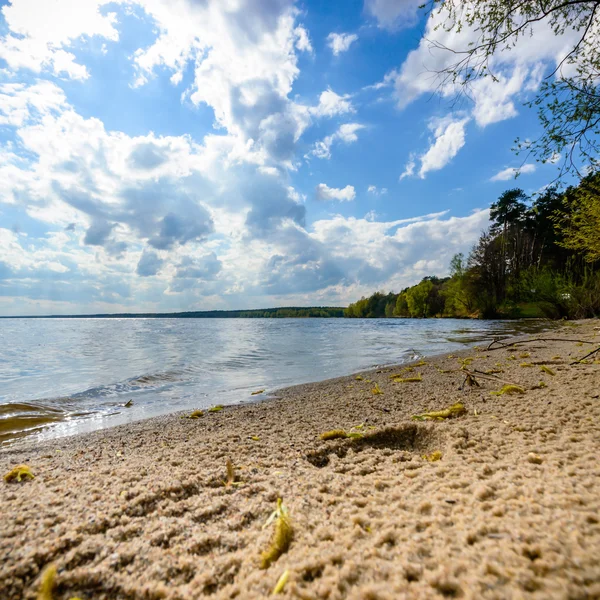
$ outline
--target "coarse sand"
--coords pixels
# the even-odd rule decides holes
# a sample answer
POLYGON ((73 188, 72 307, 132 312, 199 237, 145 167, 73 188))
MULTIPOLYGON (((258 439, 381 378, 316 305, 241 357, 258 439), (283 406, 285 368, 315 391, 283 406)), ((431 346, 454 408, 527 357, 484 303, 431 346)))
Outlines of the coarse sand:
POLYGON ((287 571, 281 597, 306 599, 525 598, 582 600, 600 597, 600 351, 581 364, 569 364, 600 345, 600 321, 581 321, 542 334, 510 339, 561 338, 487 348, 430 358, 407 369, 401 366, 278 391, 276 399, 205 413, 195 420, 173 415, 39 444, 24 442, 0 451, 0 473, 26 463, 35 475, 35 480, 0 484, 0 600, 36 599, 43 570, 52 563, 57 567, 54 600, 252 598, 270 597, 279 579, 287 571), (291 545, 266 569, 261 568, 261 553, 269 548, 280 519, 267 522, 279 499, 283 499, 293 531, 291 545), (466 414, 438 421, 415 421, 411 416, 459 403, 464 403, 466 414), (325 441, 319 435, 337 428, 353 435, 325 441), (523 393, 493 395, 508 384, 522 387, 523 393), (393 381, 391 374, 422 381, 393 381))

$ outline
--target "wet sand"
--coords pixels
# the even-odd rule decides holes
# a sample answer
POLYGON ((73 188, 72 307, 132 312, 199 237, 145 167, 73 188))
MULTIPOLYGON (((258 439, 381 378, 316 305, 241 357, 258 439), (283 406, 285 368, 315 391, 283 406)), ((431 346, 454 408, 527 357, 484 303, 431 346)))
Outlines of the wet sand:
POLYGON ((586 364, 569 364, 600 345, 600 321, 585 321, 525 339, 550 337, 563 339, 430 358, 410 371, 400 367, 280 390, 276 399, 221 410, 190 420, 179 414, 37 445, 27 442, 0 452, 1 473, 25 462, 36 477, 23 483, 0 483, 0 599, 36 598, 42 570, 51 563, 58 567, 54 599, 262 598, 270 596, 282 573, 289 571, 281 598, 323 599, 486 598, 600 599, 600 352, 586 364), (294 535, 288 550, 266 569, 261 568, 261 553, 269 547, 278 520, 264 527, 280 497, 287 508, 294 535), (444 421, 416 422, 410 416, 456 404, 463 403, 467 413, 444 421), (336 428, 362 436, 322 441, 319 435, 336 428), (506 384, 522 386, 524 394, 492 395, 506 384), (235 481, 227 485, 227 460, 233 465, 235 481), (475 385, 466 385, 463 366, 474 375, 475 385), (423 381, 393 382, 392 374, 423 381))

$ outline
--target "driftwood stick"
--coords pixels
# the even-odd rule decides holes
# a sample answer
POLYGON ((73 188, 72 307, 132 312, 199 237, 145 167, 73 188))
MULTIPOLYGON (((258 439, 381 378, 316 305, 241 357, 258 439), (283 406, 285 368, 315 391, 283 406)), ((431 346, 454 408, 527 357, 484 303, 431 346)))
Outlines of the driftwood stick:
POLYGON ((537 342, 546 341, 557 341, 572 342, 590 344, 595 344, 596 342, 585 340, 578 339, 558 338, 538 338, 526 340, 518 341, 506 344, 502 344, 498 338, 495 338, 488 346, 486 350, 496 350, 511 347, 520 344, 537 342), (501 344, 500 346, 493 348, 491 347, 494 343, 501 344))
POLYGON ((473 376, 477 375, 478 377, 492 380, 493 381, 497 381, 501 383, 512 385, 520 385, 513 382, 508 381, 494 374, 487 373, 478 370, 474 370, 471 374, 473 376))
POLYGON ((596 353, 600 351, 600 345, 599 347, 595 349, 581 358, 571 363, 570 364, 570 365, 574 365, 579 363, 584 360, 596 353))

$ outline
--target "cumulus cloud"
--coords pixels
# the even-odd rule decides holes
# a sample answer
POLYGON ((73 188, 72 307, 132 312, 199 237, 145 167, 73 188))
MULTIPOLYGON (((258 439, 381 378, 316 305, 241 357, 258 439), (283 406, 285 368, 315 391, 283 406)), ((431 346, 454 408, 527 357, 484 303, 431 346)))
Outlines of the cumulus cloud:
MULTIPOLYGON (((570 29, 562 36, 557 36, 544 21, 533 25, 533 33, 520 38, 510 52, 496 53, 490 62, 489 67, 497 81, 490 77, 475 81, 471 86, 469 95, 473 101, 473 117, 481 127, 513 117, 518 113, 514 102, 526 93, 537 90, 547 65, 556 66, 565 55, 565 51, 577 38, 577 32, 570 29)), ((398 107, 403 108, 424 94, 438 94, 447 98, 455 97, 461 88, 452 82, 441 86, 438 74, 456 62, 456 55, 444 48, 457 50, 468 48, 478 41, 480 33, 474 28, 466 26, 449 31, 443 26, 448 16, 443 9, 432 11, 428 19, 425 31, 417 48, 410 52, 400 67, 389 72, 380 86, 392 85, 398 107)), ((380 2, 385 5, 398 6, 404 3, 380 0, 372 0, 373 4, 380 2)))
POLYGON ((422 0, 365 0, 364 6, 366 13, 374 17, 377 21, 379 27, 389 30, 394 30, 405 27, 410 27, 416 24, 418 17, 419 6, 424 3, 422 0))
POLYGON ((313 150, 308 154, 325 160, 331 158, 331 149, 335 142, 340 142, 346 144, 350 144, 358 140, 357 132, 365 128, 365 126, 359 123, 347 123, 341 125, 336 132, 315 143, 313 150))
POLYGON ((23 83, 5 83, 0 86, 0 96, 3 100, 0 104, 0 125, 6 125, 20 127, 33 118, 40 119, 47 115, 55 114, 64 109, 67 103, 64 92, 56 85, 48 81, 39 81, 30 86, 23 83))
POLYGON ((355 34, 342 33, 340 34, 332 32, 327 37, 327 44, 335 56, 347 51, 350 47, 359 37, 355 34))
POLYGON ((213 279, 221 270, 222 264, 214 252, 212 252, 201 257, 195 258, 188 256, 183 257, 177 268, 175 275, 176 278, 189 278, 207 280, 213 279))
POLYGON ((310 122, 309 109, 287 98, 299 73, 296 51, 311 51, 311 46, 306 29, 297 23, 298 12, 292 0, 241 0, 233 4, 226 4, 218 0, 199 2, 180 0, 175 11, 168 0, 137 0, 154 22, 159 33, 156 42, 135 52, 134 60, 138 73, 136 85, 144 85, 160 67, 172 72, 174 84, 179 82, 187 65, 194 64, 194 82, 185 95, 195 105, 205 104, 213 109, 217 124, 259 153, 265 152, 263 159, 291 164, 296 143, 310 122))
POLYGON ((465 143, 465 127, 469 120, 468 118, 457 119, 447 118, 446 119, 434 120, 430 125, 431 130, 433 128, 434 140, 429 149, 420 157, 421 165, 419 172, 419 176, 423 179, 428 172, 441 169, 452 160, 465 143))
POLYGON ((138 144, 132 149, 128 159, 129 164, 132 168, 145 169, 153 169, 165 163, 168 158, 168 154, 165 147, 160 146, 154 142, 144 142, 138 144))
POLYGON ((323 183, 321 183, 316 186, 316 195, 317 199, 327 201, 331 200, 346 201, 351 201, 355 199, 356 195, 355 188, 349 184, 343 188, 332 188, 323 183))
MULTIPOLYGON (((239 152, 254 154, 254 160, 284 162, 290 167, 295 144, 310 122, 309 109, 289 99, 293 82, 298 77, 297 52, 313 52, 307 30, 298 22, 299 12, 293 0, 240 0, 234 3, 225 3, 220 0, 180 0, 174 5, 168 0, 128 0, 129 11, 137 6, 152 21, 157 32, 157 38, 146 47, 138 48, 132 56, 136 72, 135 85, 145 85, 160 68, 170 72, 173 85, 179 84, 188 65, 194 66, 193 83, 183 96, 196 105, 205 104, 213 110, 218 125, 239 140, 239 152)), ((74 3, 70 0, 57 0, 51 4, 42 0, 25 0, 5 6, 2 10, 9 31, 0 41, 0 59, 4 59, 12 70, 27 68, 37 73, 46 71, 76 79, 87 79, 89 72, 70 50, 93 37, 111 41, 118 41, 116 5, 110 0, 84 0, 74 3)))
POLYGON ((337 94, 330 89, 329 89, 321 93, 318 106, 312 109, 311 113, 319 117, 332 117, 338 115, 355 112, 355 111, 350 100, 350 95, 345 95, 341 96, 337 94))
POLYGON ((311 53, 313 52, 312 44, 311 43, 308 32, 303 26, 299 26, 294 29, 294 33, 296 38, 296 47, 299 51, 311 53))
POLYGON ((75 55, 65 50, 74 41, 84 36, 89 38, 96 36, 113 41, 118 40, 118 32, 115 27, 116 17, 114 12, 101 13, 100 8, 108 4, 108 0, 90 0, 74 2, 70 0, 54 0, 51 5, 45 0, 26 0, 6 5, 2 9, 2 14, 6 23, 9 33, 0 39, 0 59, 4 59, 11 70, 26 69, 39 73, 47 68, 56 76, 66 76, 73 79, 85 79, 89 77, 89 72, 85 66, 77 62, 75 55))
POLYGON ((425 276, 434 272, 440 275, 447 273, 449 261, 456 252, 467 252, 480 235, 480 231, 489 225, 489 210, 479 210, 466 217, 447 217, 445 212, 396 221, 375 221, 338 215, 315 222, 311 236, 327 248, 329 258, 337 263, 344 274, 344 284, 343 297, 351 301, 363 295, 372 293, 373 289, 400 289, 417 282, 425 276), (423 256, 434 257, 429 265, 423 260, 423 256))
POLYGON ((164 261, 155 253, 151 251, 145 250, 142 255, 137 265, 136 271, 139 276, 146 277, 155 276, 163 265, 164 261))
POLYGON ((536 169, 536 165, 532 163, 527 163, 519 167, 509 167, 504 169, 500 171, 490 178, 490 181, 505 181, 513 179, 519 175, 533 173, 536 169))

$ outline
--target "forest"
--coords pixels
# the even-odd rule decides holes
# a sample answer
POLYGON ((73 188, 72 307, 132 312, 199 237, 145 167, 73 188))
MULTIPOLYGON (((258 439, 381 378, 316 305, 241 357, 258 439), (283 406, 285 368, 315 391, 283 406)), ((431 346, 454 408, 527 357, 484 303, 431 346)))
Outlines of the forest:
MULTIPOLYGON (((316 318, 340 318, 344 316, 344 307, 317 307, 280 307, 260 309, 217 310, 192 311, 168 313, 121 313, 99 314, 31 316, 27 318, 89 318, 316 318)), ((9 319, 22 317, 0 317, 9 319)))
POLYGON ((526 317, 567 318, 577 319, 600 316, 600 171, 583 177, 579 184, 561 192, 555 185, 532 198, 519 188, 506 190, 490 207, 491 227, 483 232, 468 256, 457 254, 452 258, 448 277, 427 276, 419 283, 396 293, 377 292, 350 305, 344 310, 344 316, 352 318, 395 317, 513 318, 526 317))

